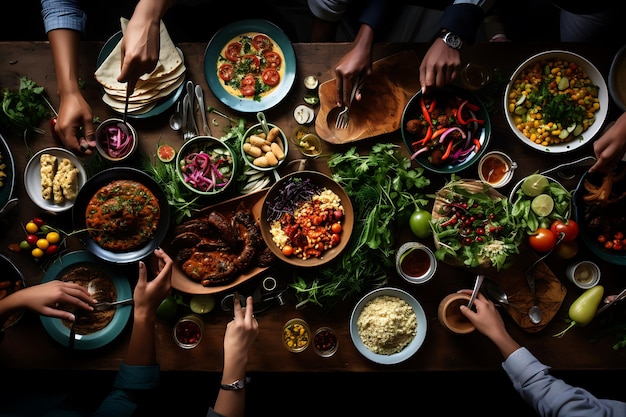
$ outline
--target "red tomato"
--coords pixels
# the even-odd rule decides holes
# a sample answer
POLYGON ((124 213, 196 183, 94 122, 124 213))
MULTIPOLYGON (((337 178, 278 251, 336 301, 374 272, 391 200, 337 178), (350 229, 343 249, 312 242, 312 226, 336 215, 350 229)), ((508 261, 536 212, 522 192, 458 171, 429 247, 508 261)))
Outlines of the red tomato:
POLYGON ((341 232, 342 228, 341 224, 339 223, 333 223, 331 226, 331 231, 336 234, 341 232))
POLYGON ((234 67, 232 64, 226 63, 224 64, 223 64, 219 67, 218 72, 220 78, 225 81, 231 81, 234 75, 234 67))
POLYGON ((253 75, 247 74, 242 80, 240 84, 239 88, 241 92, 244 96, 252 96, 256 93, 255 84, 256 83, 255 79, 253 75))
POLYGON ((284 247, 283 245, 282 251, 283 255, 287 256, 288 257, 292 255, 293 253, 293 247, 289 245, 285 245, 284 247))
POLYGON ((280 80, 280 75, 278 71, 274 68, 267 68, 263 71, 262 75, 262 79, 265 84, 270 86, 274 86, 278 84, 280 80))
POLYGON ((41 218, 39 217, 35 217, 31 220, 39 227, 43 226, 45 223, 45 221, 41 218))
POLYGON ((529 240, 530 246, 535 250, 539 252, 547 252, 551 250, 555 245, 557 240, 555 234, 551 230, 544 228, 538 228, 535 235, 530 235, 529 240))
POLYGON ((45 249, 45 254, 47 255, 51 255, 55 254, 58 250, 58 246, 53 244, 51 246, 50 244, 46 250, 45 249))
POLYGON ((550 229, 554 235, 558 237, 561 232, 565 234, 563 241, 568 242, 574 240, 578 236, 579 230, 579 226, 574 220, 570 219, 565 222, 561 220, 556 220, 551 224, 550 229))
POLYGON ((239 59, 240 53, 242 48, 242 44, 238 42, 231 42, 227 47, 225 51, 226 58, 233 62, 237 62, 239 59))
POLYGON ((40 238, 36 235, 34 234, 28 234, 26 238, 27 243, 32 246, 36 245, 37 241, 40 238))
POLYGON ((252 40, 252 44, 257 51, 264 51, 272 49, 273 45, 270 38, 266 35, 262 34, 258 34, 254 36, 252 40))
POLYGON ((260 59, 256 55, 250 54, 246 54, 241 57, 239 65, 245 71, 257 73, 260 71, 260 59))
POLYGON ((282 58, 281 58, 280 54, 277 53, 273 51, 269 51, 264 54, 265 62, 266 60, 267 67, 275 68, 279 68, 282 62, 282 58))

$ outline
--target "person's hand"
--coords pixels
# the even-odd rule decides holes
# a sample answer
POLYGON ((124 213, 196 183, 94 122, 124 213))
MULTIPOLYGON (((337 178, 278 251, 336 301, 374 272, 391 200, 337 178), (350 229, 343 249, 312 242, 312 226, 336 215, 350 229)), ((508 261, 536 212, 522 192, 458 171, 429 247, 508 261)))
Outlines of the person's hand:
POLYGON ((364 81, 372 73, 372 53, 374 34, 373 29, 367 25, 362 25, 350 51, 342 57, 335 68, 336 82, 336 103, 338 108, 350 103, 350 97, 354 84, 358 83, 357 90, 354 99, 360 102, 361 98, 360 86, 364 81))
POLYGON ((227 324, 224 340, 224 369, 234 364, 245 366, 247 363, 249 350, 257 338, 258 332, 258 323, 253 313, 253 300, 251 296, 247 297, 245 308, 240 305, 239 295, 236 292, 233 298, 234 308, 234 319, 227 324))
POLYGON ((425 55, 420 65, 419 71, 420 77, 420 83, 422 90, 422 94, 427 94, 436 88, 440 88, 451 83, 456 77, 459 72, 461 65, 461 59, 459 51, 448 46, 444 43, 442 39, 436 39, 425 55))
POLYGON ((593 143, 594 153, 597 159, 596 163, 589 169, 589 173, 598 172, 606 173, 611 169, 615 167, 624 156, 626 152, 626 113, 625 113, 611 126, 593 143))
MULTIPOLYGON (((474 304, 476 311, 469 308, 465 305, 461 306, 461 312, 465 317, 469 319, 479 332, 493 340, 495 336, 507 332, 502 318, 494 303, 487 299, 480 291, 475 299, 474 304)), ((470 290, 462 290, 461 292, 471 295, 472 291, 470 290)))
POLYGON ((64 147, 79 155, 81 154, 90 155, 95 147, 95 130, 91 108, 82 95, 79 90, 70 94, 63 95, 53 133, 63 144, 64 147))
POLYGON ((139 78, 144 74, 152 72, 158 63, 160 47, 160 20, 149 19, 139 14, 135 13, 129 22, 121 42, 121 70, 117 80, 122 83, 126 82, 129 90, 129 94, 132 94, 139 78))
POLYGON ((74 314, 60 308, 64 306, 72 306, 90 311, 94 310, 91 304, 96 302, 85 287, 75 283, 57 280, 53 280, 48 282, 28 287, 14 293, 9 297, 14 297, 13 305, 18 308, 27 308, 42 315, 72 321, 76 320, 74 314))
POLYGON ((152 280, 148 282, 147 273, 147 269, 144 262, 139 261, 139 277, 133 293, 135 321, 139 317, 148 318, 155 317, 158 307, 164 298, 170 293, 171 287, 171 276, 173 264, 173 260, 161 249, 159 248, 154 250, 154 255, 158 258, 157 265, 158 272, 156 277, 152 280))

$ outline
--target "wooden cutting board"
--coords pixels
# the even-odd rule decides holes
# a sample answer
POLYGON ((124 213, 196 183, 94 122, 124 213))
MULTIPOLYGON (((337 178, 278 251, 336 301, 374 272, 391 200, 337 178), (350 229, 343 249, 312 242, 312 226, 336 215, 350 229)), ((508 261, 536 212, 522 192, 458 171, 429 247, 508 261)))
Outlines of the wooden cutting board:
POLYGON ((320 109, 316 119, 315 126, 317 135, 328 143, 339 144, 352 142, 396 131, 400 127, 405 106, 413 95, 420 89, 419 78, 419 69, 420 61, 414 51, 403 51, 374 62, 371 75, 366 80, 361 90, 362 97, 360 101, 354 101, 350 110, 350 122, 348 128, 340 130, 334 128, 337 115, 341 109, 336 107, 336 79, 326 81, 319 86, 320 109))

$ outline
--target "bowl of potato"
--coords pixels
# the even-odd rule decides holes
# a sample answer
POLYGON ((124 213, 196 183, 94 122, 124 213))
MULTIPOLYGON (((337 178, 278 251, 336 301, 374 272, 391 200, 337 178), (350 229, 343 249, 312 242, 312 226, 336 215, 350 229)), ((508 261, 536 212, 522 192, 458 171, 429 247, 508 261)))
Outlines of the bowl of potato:
POLYGON ((288 150, 288 141, 282 129, 275 125, 265 121, 264 117, 259 117, 260 123, 254 125, 247 130, 241 143, 241 153, 244 160, 247 165, 252 168, 261 171, 271 171, 276 169, 284 163, 288 150))

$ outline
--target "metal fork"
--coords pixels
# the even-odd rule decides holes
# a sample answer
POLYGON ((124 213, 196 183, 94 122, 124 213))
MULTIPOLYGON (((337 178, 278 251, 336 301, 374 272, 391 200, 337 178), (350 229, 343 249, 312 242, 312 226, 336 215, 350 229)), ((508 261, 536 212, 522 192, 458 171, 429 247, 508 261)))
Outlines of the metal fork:
POLYGON ((133 300, 132 298, 130 299, 120 300, 113 302, 99 302, 93 305, 94 309, 94 311, 102 311, 106 310, 120 306, 133 304, 133 300))
POLYGON ((193 131, 192 122, 191 124, 189 119, 193 117, 190 106, 190 97, 186 94, 183 99, 183 124, 184 128, 183 135, 183 140, 185 141, 190 139, 194 137, 197 133, 193 131))
POLYGON ((349 102, 344 105, 344 109, 338 114, 335 126, 336 129, 344 129, 348 127, 350 119, 349 116, 349 108, 355 96, 359 83, 360 79, 358 77, 354 83, 352 89, 349 102))

